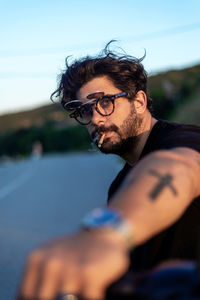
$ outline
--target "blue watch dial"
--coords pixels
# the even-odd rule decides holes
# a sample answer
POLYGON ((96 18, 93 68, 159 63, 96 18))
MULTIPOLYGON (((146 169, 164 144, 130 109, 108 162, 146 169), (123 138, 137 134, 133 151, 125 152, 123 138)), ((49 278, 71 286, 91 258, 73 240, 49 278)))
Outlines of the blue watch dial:
POLYGON ((108 226, 112 226, 114 227, 121 223, 121 218, 118 213, 110 209, 107 209, 99 208, 92 211, 92 212, 87 215, 86 216, 83 220, 83 226, 85 227, 92 228, 96 228, 108 226))

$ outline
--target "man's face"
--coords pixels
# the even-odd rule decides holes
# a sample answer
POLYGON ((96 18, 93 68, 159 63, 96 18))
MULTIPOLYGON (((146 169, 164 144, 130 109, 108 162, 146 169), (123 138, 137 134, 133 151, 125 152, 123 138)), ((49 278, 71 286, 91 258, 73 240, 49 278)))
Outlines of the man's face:
MULTIPOLYGON (((104 134, 103 142, 99 150, 104 153, 112 153, 122 155, 128 152, 133 147, 136 142, 140 127, 141 123, 141 119, 137 116, 135 111, 134 102, 130 102, 127 98, 123 97, 115 99, 115 110, 111 115, 107 116, 103 116, 98 113, 94 107, 93 111, 93 116, 89 125, 86 126, 92 139, 95 140, 97 145, 102 135, 104 134)), ((115 87, 112 81, 108 79, 108 77, 104 76, 93 79, 81 87, 77 93, 77 98, 82 99, 83 103, 89 101, 85 98, 90 94, 99 91, 104 92, 105 95, 111 95, 116 94, 122 91, 115 87)))

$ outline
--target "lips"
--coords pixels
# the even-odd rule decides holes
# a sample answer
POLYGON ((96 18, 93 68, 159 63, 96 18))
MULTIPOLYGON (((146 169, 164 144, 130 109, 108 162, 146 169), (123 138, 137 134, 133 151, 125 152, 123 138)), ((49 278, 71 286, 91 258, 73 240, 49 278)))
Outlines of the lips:
POLYGON ((103 126, 96 129, 91 135, 91 137, 95 143, 96 142, 99 141, 102 135, 105 134, 105 138, 109 138, 109 137, 114 134, 112 133, 117 133, 118 129, 116 126, 113 125, 107 128, 103 126))
POLYGON ((95 137, 92 137, 93 141, 97 143, 101 138, 103 134, 106 134, 102 132, 95 132, 97 133, 93 136, 95 137))
POLYGON ((103 135, 104 135, 104 141, 107 137, 108 139, 111 135, 112 137, 113 131, 105 131, 103 132, 97 132, 94 136, 94 138, 92 138, 94 143, 98 143, 103 135))
POLYGON ((105 132, 105 137, 108 137, 113 134, 113 131, 109 131, 105 132))

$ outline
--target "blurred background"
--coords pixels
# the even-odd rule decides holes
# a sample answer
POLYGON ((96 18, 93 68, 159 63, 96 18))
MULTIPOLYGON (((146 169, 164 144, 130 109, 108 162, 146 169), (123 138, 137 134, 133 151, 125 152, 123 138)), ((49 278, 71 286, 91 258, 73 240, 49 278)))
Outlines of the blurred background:
POLYGON ((58 103, 52 103, 49 98, 57 86, 57 76, 65 67, 65 57, 70 56, 71 61, 86 55, 94 55, 100 52, 112 38, 118 41, 112 46, 117 50, 121 48, 128 54, 141 58, 147 52, 143 64, 149 75, 148 89, 153 100, 155 117, 181 122, 200 125, 200 4, 199 0, 181 1, 144 0, 140 2, 133 0, 105 0, 99 1, 91 0, 42 0, 28 1, 0 0, 1 7, 0 30, 1 45, 0 52, 0 283, 1 299, 14 299, 21 275, 25 257, 30 250, 52 237, 72 232, 79 227, 80 220, 86 212, 94 207, 105 204, 109 185, 124 162, 112 155, 100 155, 92 144, 85 129, 69 119, 58 103))

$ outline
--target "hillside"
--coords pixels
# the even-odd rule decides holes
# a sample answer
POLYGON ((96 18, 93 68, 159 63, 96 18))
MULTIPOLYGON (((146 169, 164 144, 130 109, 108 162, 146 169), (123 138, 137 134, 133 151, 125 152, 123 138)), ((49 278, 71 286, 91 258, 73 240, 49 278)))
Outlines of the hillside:
POLYGON ((70 126, 75 123, 67 116, 67 115, 65 111, 61 108, 60 104, 56 104, 49 101, 51 103, 48 105, 43 106, 35 109, 23 111, 20 112, 7 114, 0 116, 0 133, 9 130, 14 130, 22 128, 29 128, 33 126, 40 127, 44 126, 47 123, 54 123, 56 127, 62 128, 70 126))
MULTIPOLYGON (((176 119, 182 122, 191 122, 196 124, 200 124, 200 64, 192 67, 179 70, 172 70, 167 72, 163 72, 153 76, 149 77, 148 88, 154 103, 154 115, 159 118, 172 119, 176 119)), ((33 126, 41 127, 48 123, 54 124, 55 128, 65 128, 75 125, 74 121, 67 117, 67 113, 61 108, 60 104, 54 104, 49 101, 50 105, 43 106, 36 109, 13 113, 0 116, 0 133, 9 130, 15 130, 21 128, 29 128, 33 126)))
POLYGON ((166 72, 161 73, 156 75, 149 78, 149 91, 154 103, 154 112, 156 117, 158 117, 180 122, 183 122, 196 124, 200 124, 200 65, 196 65, 191 67, 180 70, 173 70, 166 72))
MULTIPOLYGON (((60 104, 55 104, 50 102, 50 104, 36 109, 0 116, 0 159, 10 157, 17 158, 24 157, 37 152, 39 147, 42 153, 76 151, 80 151, 91 149, 91 142, 85 126, 77 125, 76 122, 68 117, 66 112, 62 109, 60 104)), ((156 118, 166 119, 184 123, 196 124, 200 125, 200 64, 192 67, 179 70, 173 70, 165 72, 149 77, 148 89, 153 100, 154 111, 153 114, 156 118)))

